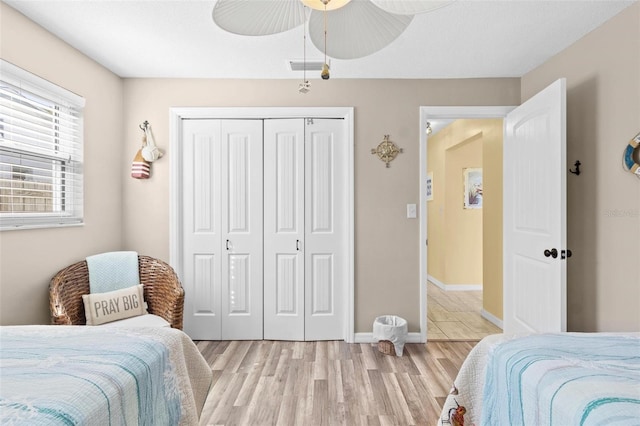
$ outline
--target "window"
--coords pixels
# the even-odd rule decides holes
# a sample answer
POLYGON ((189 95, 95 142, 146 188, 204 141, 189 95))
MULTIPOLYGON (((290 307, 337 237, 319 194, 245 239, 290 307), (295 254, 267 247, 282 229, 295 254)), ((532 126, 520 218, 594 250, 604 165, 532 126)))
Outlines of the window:
POLYGON ((82 112, 85 99, 0 59, 0 229, 4 230, 79 224, 83 222, 83 173, 82 169, 83 147, 83 123, 82 112))

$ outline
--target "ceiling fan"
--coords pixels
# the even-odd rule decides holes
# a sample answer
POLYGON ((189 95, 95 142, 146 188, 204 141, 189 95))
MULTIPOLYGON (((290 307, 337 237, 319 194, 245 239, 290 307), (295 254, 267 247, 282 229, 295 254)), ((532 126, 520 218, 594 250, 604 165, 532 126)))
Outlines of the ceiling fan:
POLYGON ((235 34, 250 36, 263 36, 284 32, 304 24, 308 20, 308 31, 313 44, 327 56, 337 59, 354 59, 367 56, 380 50, 397 38, 408 26, 416 14, 432 11, 453 2, 454 0, 224 0, 218 0, 212 12, 213 21, 222 29, 235 34), (326 43, 326 33, 330 34, 330 44, 326 43))

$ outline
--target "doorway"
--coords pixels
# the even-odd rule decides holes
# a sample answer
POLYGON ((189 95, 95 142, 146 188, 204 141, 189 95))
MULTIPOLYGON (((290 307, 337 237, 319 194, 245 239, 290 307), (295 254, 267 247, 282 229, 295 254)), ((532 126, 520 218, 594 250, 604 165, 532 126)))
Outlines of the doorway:
POLYGON ((427 139, 427 168, 432 190, 427 200, 427 230, 429 246, 427 251, 428 279, 427 327, 429 340, 476 340, 502 330, 481 316, 485 304, 488 310, 500 310, 501 301, 499 275, 501 250, 496 239, 501 234, 502 158, 503 120, 499 118, 487 119, 463 119, 443 120, 431 119, 430 126, 432 130, 427 139), (484 239, 485 232, 487 236, 486 245, 484 239))
MULTIPOLYGON (((442 192, 445 188, 443 181, 445 177, 442 170, 434 176, 427 166, 429 138, 434 136, 426 133, 427 122, 450 124, 456 121, 466 121, 467 128, 459 132, 456 140, 450 142, 450 158, 461 157, 461 147, 468 147, 481 138, 488 130, 481 125, 484 120, 491 121, 502 120, 513 107, 421 107, 420 112, 420 178, 420 208, 421 322, 421 332, 423 339, 479 339, 481 335, 501 332, 502 300, 502 234, 501 173, 502 169, 501 140, 499 153, 493 152, 495 143, 480 148, 482 153, 487 152, 491 161, 478 163, 488 168, 490 174, 482 173, 483 181, 489 180, 495 188, 499 188, 500 204, 488 206, 483 205, 481 210, 486 214, 488 224, 484 223, 480 212, 465 208, 464 201, 469 188, 465 190, 464 182, 471 165, 464 167, 463 163, 452 161, 446 178, 450 181, 449 208, 452 212, 455 207, 459 216, 469 220, 473 215, 480 216, 481 228, 498 229, 498 235, 490 231, 486 239, 483 231, 475 242, 483 247, 480 251, 480 265, 474 268, 465 264, 465 256, 460 256, 460 251, 449 235, 428 234, 428 214, 444 215, 445 203, 433 210, 428 203, 436 204, 435 197, 429 202, 427 194, 427 177, 434 197, 438 188, 442 192), (443 264, 428 266, 434 256, 429 256, 429 248, 441 238, 449 238, 449 262, 445 263, 446 258, 438 259, 443 264), (486 283, 495 290, 492 303, 485 306, 482 295, 486 283), (442 329, 429 320, 435 318, 443 320, 442 329), (488 245, 490 249, 485 259, 484 252, 488 245), (491 174, 499 168, 499 177, 491 174), (487 273, 491 277, 487 283, 484 277, 487 273)), ((457 245, 464 244, 465 236, 458 235, 457 245)), ((456 229, 450 218, 449 229, 456 229)), ((467 222, 464 226, 478 226, 467 222)), ((502 136, 502 123, 498 130, 502 136)), ((446 232, 447 226, 441 229, 446 232)))

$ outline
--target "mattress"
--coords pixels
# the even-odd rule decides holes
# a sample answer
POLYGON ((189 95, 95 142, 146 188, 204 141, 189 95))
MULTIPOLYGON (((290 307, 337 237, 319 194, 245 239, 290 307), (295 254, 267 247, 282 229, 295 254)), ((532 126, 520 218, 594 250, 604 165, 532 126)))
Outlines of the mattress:
POLYGON ((472 350, 463 364, 454 383, 454 390, 445 402, 441 415, 440 424, 447 424, 450 410, 462 406, 466 407, 465 424, 488 425, 591 425, 640 424, 640 333, 560 333, 556 334, 511 335, 492 335, 480 341, 472 350))
POLYGON ((178 329, 153 327, 132 328, 73 326, 0 326, 0 423, 18 425, 94 424, 117 425, 197 425, 212 379, 211 369, 188 336, 178 329))

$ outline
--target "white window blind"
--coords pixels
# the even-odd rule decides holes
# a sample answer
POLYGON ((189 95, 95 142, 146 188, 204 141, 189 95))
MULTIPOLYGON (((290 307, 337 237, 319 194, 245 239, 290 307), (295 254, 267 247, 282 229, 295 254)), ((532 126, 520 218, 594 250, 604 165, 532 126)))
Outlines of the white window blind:
POLYGON ((84 98, 2 60, 0 64, 0 230, 56 226, 83 223, 83 118, 84 98))

